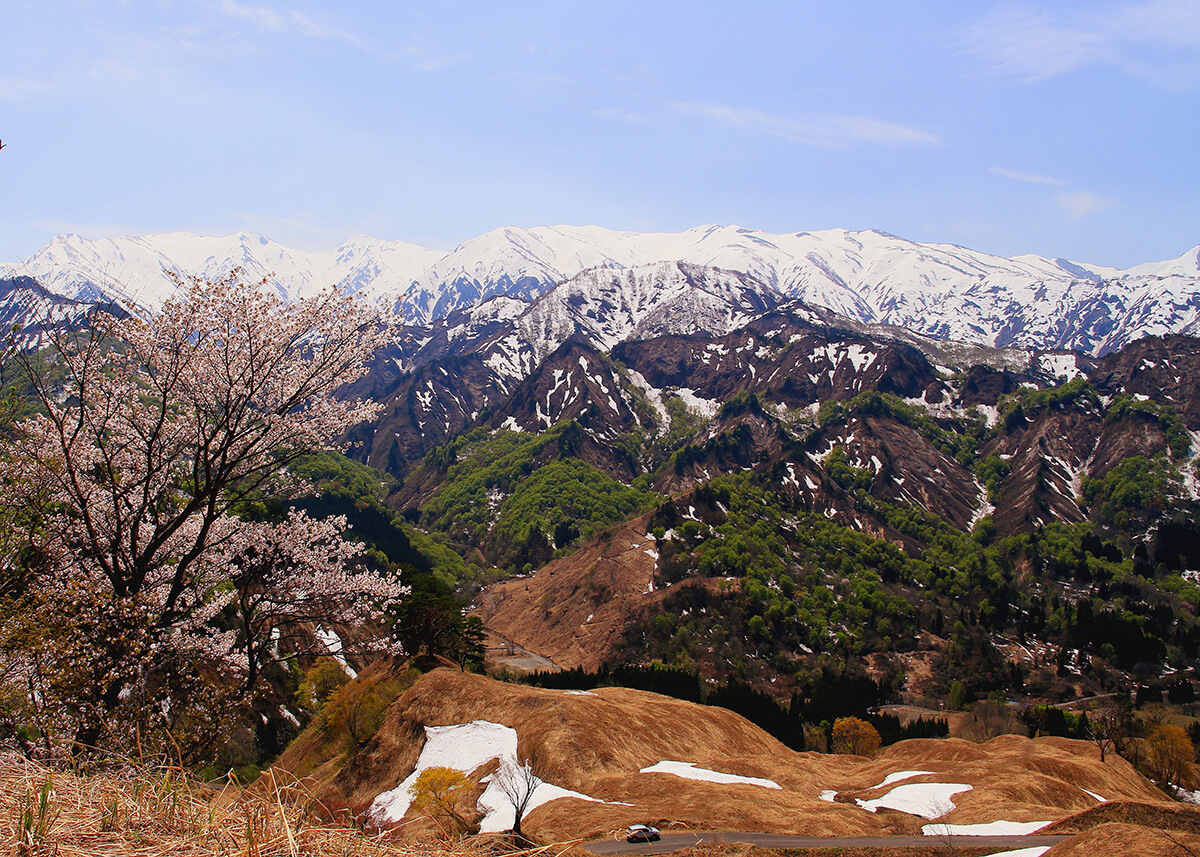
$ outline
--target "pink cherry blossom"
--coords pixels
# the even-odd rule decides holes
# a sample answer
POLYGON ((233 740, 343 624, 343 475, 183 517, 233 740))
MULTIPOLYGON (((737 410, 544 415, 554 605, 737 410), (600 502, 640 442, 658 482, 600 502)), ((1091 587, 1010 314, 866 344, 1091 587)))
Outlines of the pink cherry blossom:
MULTIPOLYGON (((97 681, 83 702, 79 738, 90 743, 101 734, 97 720, 130 696, 142 673, 166 657, 201 658, 249 689, 266 659, 275 656, 270 638, 317 620, 363 626, 406 590, 399 582, 357 567, 355 546, 342 538, 345 519, 319 521, 294 511, 278 524, 246 523, 235 515, 239 503, 271 497, 286 500, 297 488, 286 467, 301 454, 330 444, 342 430, 375 414, 375 403, 338 398, 337 390, 365 372, 364 362, 389 333, 361 304, 333 290, 287 305, 263 283, 249 283, 236 271, 218 280, 177 276, 179 291, 152 320, 96 312, 90 335, 51 334, 51 348, 39 355, 16 355, 30 376, 40 413, 19 422, 0 448, 0 503, 10 521, 24 523, 24 548, 42 559, 28 581, 40 603, 74 617, 62 627, 102 628, 105 639, 92 640, 94 663, 79 666, 97 681)), ((0 665, 0 674, 28 676, 28 665, 0 665)))

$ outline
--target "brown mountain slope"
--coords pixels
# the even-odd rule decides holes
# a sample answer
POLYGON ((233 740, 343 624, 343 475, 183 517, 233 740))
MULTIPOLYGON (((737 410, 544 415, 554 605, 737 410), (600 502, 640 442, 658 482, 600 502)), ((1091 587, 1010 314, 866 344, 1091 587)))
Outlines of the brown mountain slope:
POLYGON ((1043 408, 1032 414, 1013 419, 1011 429, 985 446, 980 456, 997 455, 1007 460, 1011 468, 1010 476, 1004 480, 996 506, 995 518, 998 529, 1005 534, 1029 531, 1050 521, 1079 522, 1086 517, 1077 500, 1078 479, 1096 448, 1097 440, 1104 427, 1104 418, 1097 404, 1085 399, 1058 406, 1043 408))
MULTIPOLYGON (((953 783, 972 787, 953 796, 956 806, 941 820, 961 824, 1007 821, 1056 821, 1098 803, 1084 788, 1111 800, 1163 803, 1161 795, 1118 757, 1101 764, 1094 746, 1082 742, 1004 736, 981 745, 955 739, 901 742, 872 758, 794 752, 732 712, 623 688, 601 688, 587 694, 527 687, 448 670, 436 670, 420 679, 393 703, 379 731, 362 750, 342 757, 337 772, 327 769, 318 797, 363 811, 378 794, 398 786, 416 766, 427 727, 486 721, 515 729, 521 753, 535 751, 543 765, 543 780, 597 799, 559 798, 532 810, 523 827, 545 841, 600 837, 631 823, 648 821, 696 828, 837 835, 917 833, 928 820, 900 811, 868 812, 853 801, 886 795, 902 782, 881 786, 885 777, 904 772, 903 784, 953 783), (743 783, 717 783, 640 770, 663 761, 687 762, 708 770, 773 781, 779 788, 743 783)), ((286 752, 280 766, 303 771, 305 764, 300 749, 286 752)), ((481 778, 495 763, 472 772, 481 778)))
POLYGON ((1132 343, 1120 351, 1105 357, 1098 368, 1090 376, 1092 382, 1104 393, 1122 392, 1145 395, 1155 400, 1168 402, 1179 410, 1189 430, 1200 430, 1200 386, 1196 382, 1200 367, 1200 343, 1195 338, 1175 335, 1166 337, 1147 337, 1132 343))
POLYGON ((662 596, 652 590, 657 561, 654 538, 647 538, 648 514, 621 525, 615 526, 577 552, 551 562, 532 576, 506 581, 489 588, 481 598, 477 612, 490 628, 566 668, 579 666, 592 671, 611 658, 631 614, 662 596))
MULTIPOLYGON (((912 505, 934 514, 961 530, 969 530, 986 500, 986 493, 968 470, 909 425, 885 415, 855 415, 843 423, 836 423, 813 435, 808 442, 809 453, 825 456, 838 446, 845 451, 847 465, 866 470, 871 474, 869 491, 877 498, 901 506, 912 505)), ((852 524, 858 516, 857 510, 844 508, 851 504, 845 499, 830 507, 823 507, 815 493, 810 507, 844 523, 852 524)))

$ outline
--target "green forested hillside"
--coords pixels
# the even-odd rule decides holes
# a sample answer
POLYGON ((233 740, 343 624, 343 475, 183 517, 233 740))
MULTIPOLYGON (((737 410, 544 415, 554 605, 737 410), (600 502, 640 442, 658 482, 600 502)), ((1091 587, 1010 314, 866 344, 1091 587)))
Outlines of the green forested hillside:
POLYGON ((430 453, 424 466, 442 470, 437 493, 420 506, 420 521, 425 528, 445 535, 462 553, 481 551, 490 563, 506 571, 529 571, 606 526, 648 509, 656 500, 652 493, 624 485, 569 453, 569 434, 579 429, 567 421, 541 434, 477 429, 430 453))

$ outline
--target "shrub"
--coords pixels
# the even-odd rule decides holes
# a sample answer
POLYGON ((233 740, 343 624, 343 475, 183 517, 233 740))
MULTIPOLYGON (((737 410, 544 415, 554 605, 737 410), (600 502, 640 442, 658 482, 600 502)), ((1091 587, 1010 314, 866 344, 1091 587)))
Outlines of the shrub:
POLYGON ((873 755, 881 745, 881 736, 874 726, 857 717, 843 717, 836 720, 833 725, 832 736, 832 748, 835 753, 841 753, 868 756, 873 755))
POLYGON ((468 832, 473 825, 469 815, 473 811, 466 803, 474 784, 466 775, 455 769, 447 767, 432 767, 423 770, 409 789, 412 800, 411 807, 433 821, 448 837, 453 834, 461 835, 468 832))

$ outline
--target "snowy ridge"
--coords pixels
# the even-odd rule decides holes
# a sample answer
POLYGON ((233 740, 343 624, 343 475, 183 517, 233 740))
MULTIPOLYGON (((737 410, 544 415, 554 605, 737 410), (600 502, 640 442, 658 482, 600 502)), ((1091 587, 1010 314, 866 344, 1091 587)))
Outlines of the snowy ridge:
MULTIPOLYGON (((670 289, 677 276, 669 262, 748 274, 760 295, 799 299, 866 323, 888 323, 939 339, 1106 354, 1145 334, 1200 333, 1200 245, 1171 260, 1143 264, 1123 271, 1079 262, 1028 255, 1003 258, 948 244, 921 244, 876 231, 831 230, 778 234, 731 226, 702 226, 677 233, 618 232, 595 226, 505 227, 468 240, 447 252, 359 236, 325 252, 294 251, 251 232, 217 238, 178 233, 90 241, 71 235, 60 236, 7 275, 29 274, 54 293, 88 301, 102 295, 155 310, 174 288, 165 271, 215 276, 241 265, 251 277, 270 276, 272 285, 289 301, 331 285, 383 301, 408 324, 425 324, 501 295, 526 303, 589 270, 597 285, 614 272, 658 264, 658 287, 670 289)), ((655 285, 655 276, 647 272, 620 284, 618 291, 630 297, 655 285)), ((643 323, 636 301, 625 307, 622 325, 643 323)), ((643 302, 639 309, 651 315, 654 308, 643 302)))
POLYGON ((81 324, 91 305, 71 300, 61 299, 40 286, 30 278, 19 277, 12 279, 0 279, 0 327, 9 332, 16 325, 21 325, 21 331, 14 335, 15 345, 20 348, 31 349, 39 347, 43 344, 43 334, 49 328, 57 326, 76 326, 81 324))
POLYGON ((587 339, 601 351, 609 351, 619 342, 668 334, 706 333, 720 336, 746 323, 750 317, 776 303, 770 294, 764 294, 761 285, 735 274, 677 263, 662 262, 626 269, 591 269, 561 284, 535 303, 519 322, 524 340, 536 348, 538 360, 572 337, 587 339))
POLYGON ((100 297, 117 300, 129 307, 143 307, 154 312, 175 290, 169 274, 218 277, 240 266, 250 279, 267 278, 285 300, 296 300, 333 285, 351 294, 363 291, 372 296, 372 288, 384 283, 411 281, 444 254, 401 242, 390 242, 358 237, 330 250, 311 252, 291 250, 263 236, 246 232, 224 237, 209 237, 180 232, 131 238, 87 240, 75 235, 59 235, 26 262, 12 268, 11 273, 35 277, 48 290, 71 299, 94 300, 100 297))

